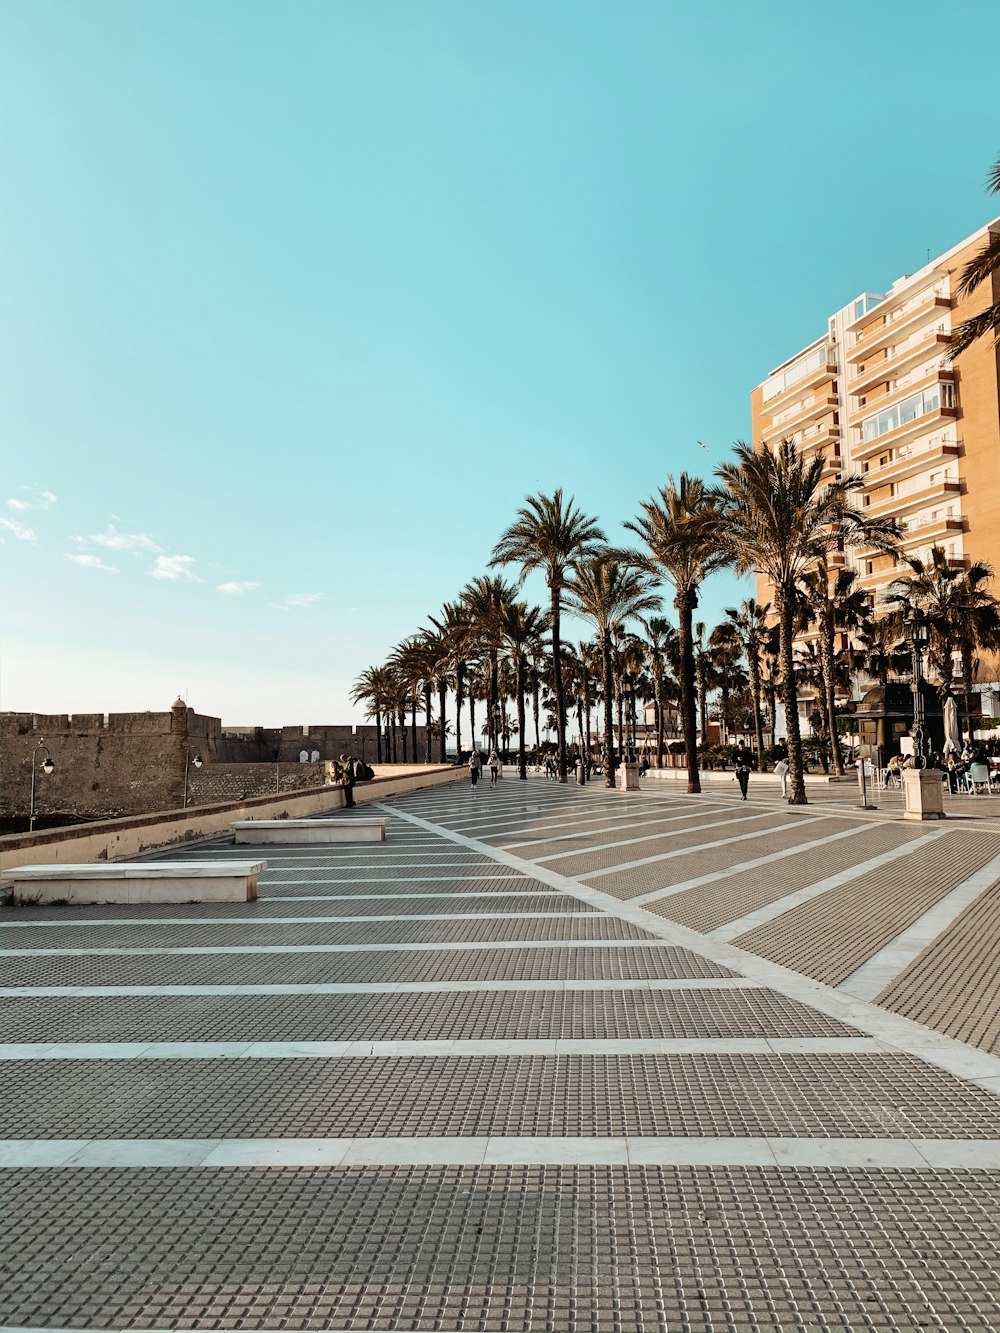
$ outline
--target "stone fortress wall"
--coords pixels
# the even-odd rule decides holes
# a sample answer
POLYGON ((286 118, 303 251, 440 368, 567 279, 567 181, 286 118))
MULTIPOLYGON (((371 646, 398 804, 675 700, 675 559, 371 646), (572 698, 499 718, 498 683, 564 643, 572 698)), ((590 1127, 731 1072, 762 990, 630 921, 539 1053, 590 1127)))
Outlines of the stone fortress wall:
POLYGON ((186 765, 189 804, 241 799, 276 791, 287 792, 323 785, 331 780, 332 763, 343 751, 374 761, 377 743, 374 726, 294 726, 224 730, 220 719, 199 714, 178 699, 169 711, 100 714, 48 715, 20 713, 0 713, 0 812, 4 819, 22 819, 29 815, 32 759, 35 753, 36 814, 49 825, 56 815, 70 820, 112 818, 183 807, 186 765), (48 753, 56 764, 52 775, 43 774, 41 764, 48 753), (196 754, 204 761, 199 770, 190 762, 196 754))

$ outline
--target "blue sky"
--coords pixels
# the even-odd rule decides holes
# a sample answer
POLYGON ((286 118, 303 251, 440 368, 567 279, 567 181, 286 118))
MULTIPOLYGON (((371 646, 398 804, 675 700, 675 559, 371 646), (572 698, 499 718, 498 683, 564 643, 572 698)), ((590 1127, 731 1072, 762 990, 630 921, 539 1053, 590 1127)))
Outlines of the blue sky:
MULTIPOLYGON (((349 684, 484 569, 494 542, 527 494, 563 485, 612 535, 670 472, 709 470, 749 428, 749 390, 863 288, 883 289, 993 216, 984 176, 1000 148, 996 96, 1000 9, 992 0, 957 0, 947 12, 922 0, 848 0, 831 10, 794 3, 563 2, 157 0, 0 2, 0 205, 4 607, 3 708, 45 712, 167 708, 176 694, 232 724, 347 721, 349 684)), ((707 621, 746 591, 720 575, 704 590, 707 621)))

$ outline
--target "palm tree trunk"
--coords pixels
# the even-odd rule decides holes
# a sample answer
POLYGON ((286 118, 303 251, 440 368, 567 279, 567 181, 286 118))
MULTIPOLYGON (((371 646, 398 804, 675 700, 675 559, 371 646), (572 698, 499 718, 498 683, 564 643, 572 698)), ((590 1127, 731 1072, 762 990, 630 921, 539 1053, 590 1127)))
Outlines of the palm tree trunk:
POLYGON ((515 669, 516 673, 516 695, 518 727, 518 772, 520 780, 526 781, 527 775, 525 733, 526 721, 525 694, 525 665, 523 657, 519 652, 516 657, 515 669))
POLYGON ((606 755, 605 770, 605 787, 612 790, 615 786, 615 778, 616 764, 614 751, 613 720, 612 677, 613 673, 610 638, 607 632, 601 632, 600 637, 602 668, 602 682, 604 698, 604 746, 606 755))
POLYGON ((695 698, 695 675, 692 628, 695 600, 693 594, 678 591, 673 603, 678 612, 678 643, 680 663, 680 704, 688 774, 688 794, 697 794, 701 792, 698 764, 695 698))
POLYGON ((439 728, 440 733, 439 742, 439 762, 443 764, 447 763, 446 754, 446 732, 445 721, 447 686, 447 681, 443 675, 438 680, 439 728))
POLYGON ((432 762, 433 750, 432 707, 432 686, 426 682, 422 688, 424 698, 425 720, 425 761, 428 765, 432 762))
POLYGON ((469 692, 469 700, 470 732, 470 749, 475 751, 476 747, 475 708, 475 690, 473 685, 469 692))
POLYGON ((837 718, 835 696, 835 660, 834 631, 832 626, 822 625, 821 646, 827 719, 834 774, 841 778, 844 774, 843 757, 837 730, 837 718))
POLYGON ((793 662, 794 610, 794 588, 777 589, 775 598, 779 621, 779 662, 781 678, 781 694, 785 713, 786 737, 789 752, 790 778, 790 794, 788 800, 789 805, 808 804, 805 792, 801 734, 799 722, 797 693, 793 662))
POLYGON ((657 768, 661 770, 663 766, 664 752, 664 725, 663 684, 662 671, 657 669, 654 673, 654 698, 656 729, 656 746, 657 768))
POLYGON ((748 644, 747 654, 756 747, 759 767, 763 771, 763 754, 764 750, 763 731, 761 711, 761 693, 759 663, 756 654, 756 646, 752 642, 748 644))
POLYGON ((551 638, 553 665, 553 678, 556 709, 557 733, 557 765, 559 782, 566 783, 567 779, 566 732, 565 702, 563 688, 560 633, 560 614, 561 608, 560 589, 557 581, 550 574, 551 612, 551 638))
POLYGON ((588 668, 584 664, 583 671, 584 708, 585 728, 585 737, 582 747, 582 751, 585 765, 589 765, 591 753, 591 679, 588 668))
POLYGON ((413 756, 413 763, 417 762, 418 745, 417 724, 417 719, 418 705, 416 692, 414 692, 411 702, 411 732, 413 756))
POLYGON ((400 709, 399 723, 402 751, 402 761, 404 765, 408 762, 407 733, 405 707, 400 709))
POLYGON ((624 692, 619 681, 614 681, 615 704, 617 719, 618 753, 619 760, 625 759, 626 741, 624 727, 624 692))
POLYGON ((456 702, 456 749, 458 762, 462 761, 461 730, 461 713, 464 700, 464 682, 465 666, 464 662, 459 661, 456 666, 456 686, 455 690, 456 702))
POLYGON ((376 760, 378 764, 383 763, 381 714, 377 709, 375 714, 376 732, 376 760))

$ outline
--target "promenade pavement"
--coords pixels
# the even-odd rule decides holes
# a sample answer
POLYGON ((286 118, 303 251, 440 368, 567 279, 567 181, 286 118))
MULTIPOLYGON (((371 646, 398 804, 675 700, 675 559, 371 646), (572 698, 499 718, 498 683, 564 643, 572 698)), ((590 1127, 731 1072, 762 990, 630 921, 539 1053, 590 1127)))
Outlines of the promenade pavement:
MULTIPOLYGON (((904 824, 893 811, 861 812, 840 791, 793 810, 762 790, 744 804, 724 785, 696 797, 659 783, 628 794, 507 777, 494 789, 461 783, 379 804, 393 818, 385 844, 270 849, 255 904, 11 909, 3 911, 3 1253, 0 1317, 7 1329, 266 1329, 716 1333, 1000 1329, 1000 824, 969 798, 946 824, 904 824)), ((233 855, 219 840, 169 853, 171 861, 233 855)))

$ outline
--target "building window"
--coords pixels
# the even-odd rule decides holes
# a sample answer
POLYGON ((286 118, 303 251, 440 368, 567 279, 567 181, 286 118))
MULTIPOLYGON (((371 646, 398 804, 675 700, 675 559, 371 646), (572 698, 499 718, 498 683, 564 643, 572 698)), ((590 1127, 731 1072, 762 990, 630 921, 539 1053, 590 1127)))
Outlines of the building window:
POLYGON ((862 424, 862 439, 865 444, 882 435, 914 421, 921 417, 939 409, 942 404, 942 388, 949 392, 949 401, 944 402, 947 407, 951 405, 950 396, 951 386, 947 384, 942 386, 934 385, 866 419, 862 424))

